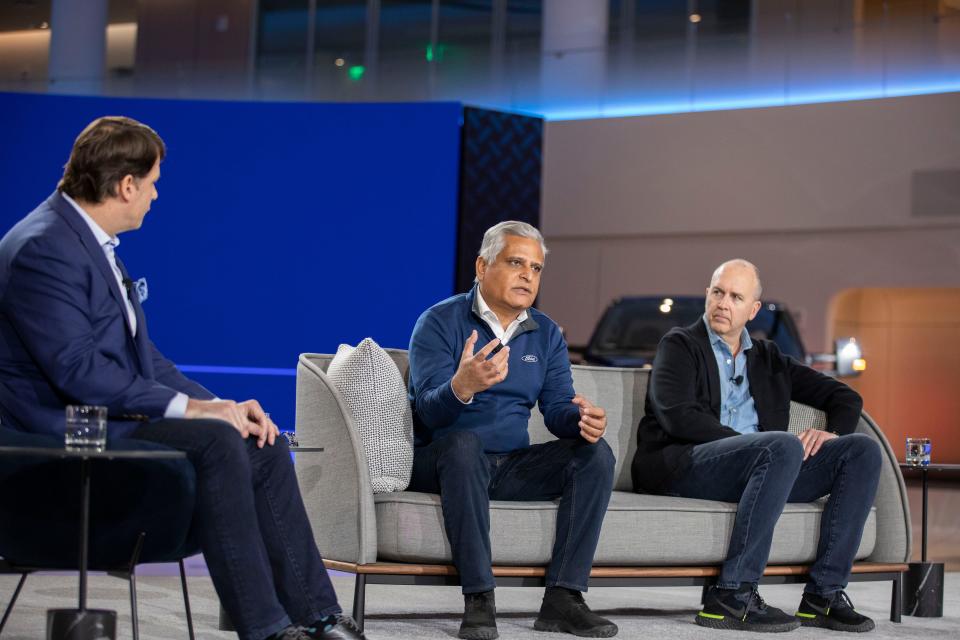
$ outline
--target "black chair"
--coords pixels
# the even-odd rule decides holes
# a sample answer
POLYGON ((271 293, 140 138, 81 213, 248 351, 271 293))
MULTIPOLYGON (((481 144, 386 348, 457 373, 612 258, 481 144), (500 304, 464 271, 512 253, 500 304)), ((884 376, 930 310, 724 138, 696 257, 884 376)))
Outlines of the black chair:
MULTIPOLYGON (((136 586, 136 565, 142 563, 178 561, 189 636, 193 640, 194 634, 183 559, 198 552, 199 547, 191 532, 196 492, 196 477, 192 464, 185 459, 170 460, 93 460, 91 474, 89 568, 126 579, 129 583, 133 639, 139 639, 136 586)), ((79 460, 5 457, 0 462, 0 573, 22 575, 0 623, 0 634, 29 574, 37 571, 79 568, 80 466, 79 460)), ((0 428, 0 446, 63 448, 63 442, 51 437, 0 428)), ((162 445, 130 439, 116 439, 109 442, 110 449, 139 450, 167 450, 162 445)))

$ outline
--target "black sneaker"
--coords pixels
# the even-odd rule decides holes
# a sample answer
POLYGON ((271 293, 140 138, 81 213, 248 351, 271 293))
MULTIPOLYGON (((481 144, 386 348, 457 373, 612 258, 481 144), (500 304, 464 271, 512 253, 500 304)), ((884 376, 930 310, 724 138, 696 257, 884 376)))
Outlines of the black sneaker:
POLYGON ((535 631, 564 632, 583 637, 606 638, 615 636, 619 631, 616 624, 592 612, 586 604, 580 592, 560 587, 548 587, 545 591, 540 612, 534 624, 535 631))
POLYGON ((873 620, 855 611, 852 603, 844 591, 840 590, 828 598, 805 592, 801 600, 796 616, 799 620, 801 625, 807 627, 817 627, 840 631, 857 632, 867 632, 876 628, 873 620))
POLYGON ((499 637, 496 625, 496 612, 494 590, 464 595, 465 606, 462 622, 457 637, 467 640, 493 640, 499 637))
POLYGON ((695 621, 698 625, 711 628, 761 632, 785 632, 794 630, 800 626, 800 621, 777 608, 767 605, 759 594, 756 585, 745 584, 734 590, 711 587, 706 594, 702 611, 697 614, 695 621))
POLYGON ((328 616, 315 622, 311 625, 302 628, 309 640, 366 640, 364 633, 352 617, 341 614, 328 616))
POLYGON ((311 640, 310 636, 306 634, 302 627, 291 625, 282 630, 268 636, 266 640, 311 640))

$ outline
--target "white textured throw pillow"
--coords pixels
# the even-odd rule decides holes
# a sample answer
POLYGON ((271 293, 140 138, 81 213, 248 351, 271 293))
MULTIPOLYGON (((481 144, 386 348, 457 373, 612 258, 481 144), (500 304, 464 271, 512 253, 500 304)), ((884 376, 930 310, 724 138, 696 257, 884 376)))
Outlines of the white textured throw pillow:
POLYGON ((405 490, 409 483, 413 460, 412 415, 404 381, 396 365, 387 353, 370 338, 366 338, 355 347, 341 344, 326 373, 344 398, 359 430, 374 494, 405 490))

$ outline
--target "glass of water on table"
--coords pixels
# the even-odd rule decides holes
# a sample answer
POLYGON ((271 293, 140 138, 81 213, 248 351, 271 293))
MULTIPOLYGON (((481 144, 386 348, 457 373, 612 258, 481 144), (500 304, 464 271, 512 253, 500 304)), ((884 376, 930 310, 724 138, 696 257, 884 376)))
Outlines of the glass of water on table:
POLYGON ((103 451, 106 445, 107 413, 107 408, 103 406, 75 405, 68 405, 65 410, 65 448, 72 450, 78 450, 103 451))
POLYGON ((906 437, 906 451, 905 460, 907 464, 914 466, 929 466, 931 458, 931 442, 929 438, 922 437, 918 438, 912 437, 906 437))

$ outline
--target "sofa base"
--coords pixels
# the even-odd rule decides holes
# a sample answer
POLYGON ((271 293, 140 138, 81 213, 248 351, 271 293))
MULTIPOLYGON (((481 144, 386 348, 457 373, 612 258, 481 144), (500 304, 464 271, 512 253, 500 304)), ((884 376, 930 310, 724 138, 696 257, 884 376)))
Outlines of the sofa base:
MULTIPOLYGON (((451 565, 388 563, 361 564, 331 560, 324 560, 327 569, 355 574, 353 617, 363 630, 365 613, 365 588, 367 584, 426 586, 460 586, 459 577, 455 567, 451 565)), ((591 570, 590 587, 702 586, 705 592, 721 573, 719 566, 625 567, 598 566, 591 570)), ((898 624, 901 620, 902 598, 902 575, 908 568, 908 564, 859 562, 854 564, 849 581, 893 581, 890 620, 898 624)), ((498 587, 545 587, 545 569, 541 566, 494 566, 493 571, 498 587)), ((761 584, 784 584, 805 583, 809 565, 775 565, 766 567, 761 584)))

